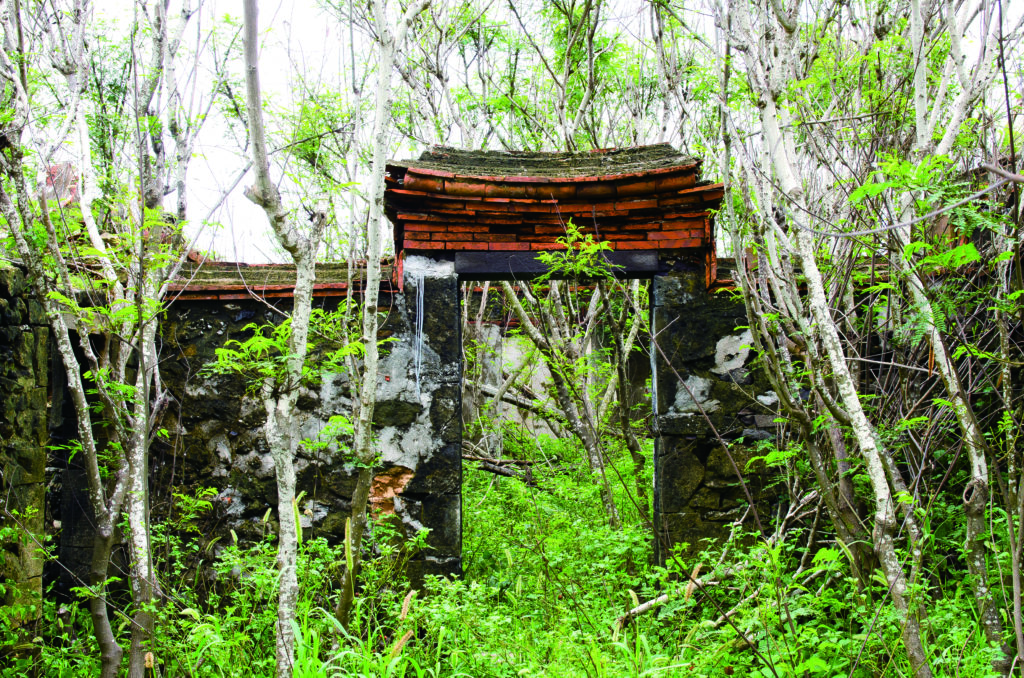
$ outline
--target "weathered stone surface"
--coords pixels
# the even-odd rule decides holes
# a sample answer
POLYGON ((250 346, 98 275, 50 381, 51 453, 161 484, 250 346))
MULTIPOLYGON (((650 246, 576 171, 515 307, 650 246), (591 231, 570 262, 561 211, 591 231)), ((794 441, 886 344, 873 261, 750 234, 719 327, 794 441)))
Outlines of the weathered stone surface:
POLYGON ((16 537, 0 545, 0 583, 13 582, 0 599, 0 604, 22 606, 11 621, 17 625, 29 623, 41 615, 43 556, 38 552, 44 542, 45 482, 47 431, 47 394, 49 367, 49 331, 43 318, 29 310, 39 305, 30 297, 32 292, 22 271, 0 263, 0 492, 0 528, 13 528, 16 537))
MULTIPOLYGON (((379 460, 370 502, 375 514, 393 513, 408 536, 423 528, 430 529, 429 552, 416 555, 415 573, 455 571, 461 554, 461 351, 459 289, 451 262, 406 261, 404 294, 381 296, 382 308, 388 310, 379 335, 390 340, 382 345, 374 423, 379 460), (416 313, 421 307, 424 316, 418 323, 416 313)), ((161 328, 164 339, 163 379, 180 403, 180 410, 169 412, 164 423, 172 435, 169 441, 154 446, 154 505, 167 500, 170 492, 190 491, 209 485, 220 491, 205 529, 211 536, 234 529, 240 538, 257 539, 276 524, 276 483, 274 469, 263 431, 267 416, 257 394, 248 393, 243 379, 233 376, 211 376, 200 372, 226 341, 246 338, 245 325, 275 323, 280 319, 259 302, 247 301, 180 301, 171 306, 161 328), (268 524, 261 519, 272 508, 268 524)), ((310 513, 302 515, 309 534, 341 542, 358 471, 343 444, 300 449, 296 461, 298 491, 304 491, 310 513)), ((352 416, 351 384, 346 374, 326 375, 321 383, 300 393, 295 414, 302 437, 314 439, 332 415, 352 416)))
POLYGON ((745 477, 750 476, 755 478, 764 474, 765 470, 763 463, 759 460, 751 463, 751 460, 758 456, 755 450, 748 446, 734 445, 727 452, 725 448, 718 446, 714 448, 708 458, 706 466, 706 475, 709 480, 714 479, 737 481, 737 474, 732 462, 745 477))
POLYGON ((659 542, 666 543, 673 545, 686 544, 681 553, 684 565, 692 567, 691 559, 708 546, 709 542, 718 541, 728 534, 727 525, 721 522, 702 519, 699 513, 695 511, 689 511, 682 513, 663 513, 658 516, 659 542))
POLYGON ((671 513, 678 512, 684 509, 693 495, 703 482, 705 473, 704 465, 696 453, 697 441, 674 436, 661 436, 656 440, 655 475, 657 486, 656 491, 660 498, 660 510, 671 513))
MULTIPOLYGON (((662 262, 666 274, 655 276, 652 286, 652 335, 657 337, 660 350, 655 351, 653 376, 656 432, 655 521, 662 529, 656 544, 656 556, 663 561, 673 543, 686 542, 695 554, 701 539, 726 536, 728 522, 741 516, 733 514, 747 502, 736 474, 718 438, 729 441, 743 436, 745 443, 771 438, 775 434, 762 428, 764 420, 775 418, 770 409, 777 401, 762 373, 752 367, 751 337, 742 303, 730 295, 708 293, 702 264, 683 259, 662 262)), ((749 445, 733 445, 729 448, 756 502, 761 484, 752 481, 764 468, 745 469, 753 453, 749 445)))

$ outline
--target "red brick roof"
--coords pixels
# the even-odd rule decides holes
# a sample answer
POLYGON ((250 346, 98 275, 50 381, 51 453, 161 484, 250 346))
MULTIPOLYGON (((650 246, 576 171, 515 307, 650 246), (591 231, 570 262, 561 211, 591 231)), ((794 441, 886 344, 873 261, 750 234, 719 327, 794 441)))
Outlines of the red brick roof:
POLYGON ((423 154, 418 160, 390 163, 387 169, 386 208, 395 226, 395 252, 484 251, 525 251, 557 249, 568 220, 619 250, 714 249, 710 211, 718 207, 723 195, 722 185, 700 182, 700 160, 681 155, 668 144, 582 153, 499 153, 436 148, 423 154))

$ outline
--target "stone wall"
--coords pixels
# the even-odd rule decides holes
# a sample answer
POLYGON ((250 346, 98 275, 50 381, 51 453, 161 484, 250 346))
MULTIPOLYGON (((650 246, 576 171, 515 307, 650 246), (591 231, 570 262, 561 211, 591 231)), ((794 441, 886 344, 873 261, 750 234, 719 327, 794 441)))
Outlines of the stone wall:
POLYGON ((772 407, 778 400, 763 375, 750 365, 753 355, 744 305, 729 292, 710 293, 707 288, 704 267, 684 260, 666 261, 666 273, 655 276, 651 289, 652 333, 661 349, 652 351, 655 416, 655 552, 661 562, 673 544, 686 544, 683 555, 694 555, 706 546, 704 539, 718 540, 729 534, 730 524, 746 516, 748 528, 753 523, 747 509, 748 501, 732 461, 742 474, 756 507, 763 499, 764 469, 759 466, 747 469, 756 441, 774 437, 772 407), (742 436, 745 445, 731 445, 728 455, 718 438, 731 442, 742 436))
MULTIPOLYGON (((703 539, 722 539, 735 521, 750 517, 748 493, 756 506, 764 501, 762 468, 747 468, 756 442, 774 436, 771 410, 776 400, 764 378, 751 367, 752 355, 743 304, 729 292, 709 293, 704 261, 662 254, 651 288, 651 323, 658 347, 652 352, 655 453, 654 505, 656 557, 663 561, 673 544, 686 544, 683 554, 692 555, 704 546, 703 539), (747 483, 746 491, 720 440, 734 441, 741 436, 744 444, 730 446, 732 457, 747 483)), ((371 499, 375 514, 392 514, 405 537, 428 528, 428 549, 416 555, 409 568, 412 576, 461 572, 461 319, 458 278, 452 261, 408 255, 404 265, 404 291, 384 292, 378 301, 383 318, 380 334, 383 343, 375 421, 379 453, 371 499)), ((153 509, 158 517, 172 512, 174 492, 192 494, 205 487, 215 488, 214 509, 200 527, 211 539, 233 531, 240 539, 257 540, 276 528, 276 486, 273 464, 263 434, 266 415, 260 401, 238 376, 209 376, 202 371, 228 339, 244 339, 246 324, 279 322, 280 316, 260 300, 173 302, 162 323, 162 376, 175 401, 161 422, 170 435, 153 443, 153 509)), ((336 448, 300 451, 297 466, 304 536, 341 541, 357 474, 350 455, 336 448)), ((301 393, 296 414, 303 437, 313 438, 332 416, 354 411, 347 374, 333 374, 301 393)), ((62 497, 62 559, 72 572, 91 546, 88 514, 73 507, 84 504, 84 483, 70 471, 65 476, 62 497)), ((46 384, 24 370, 28 363, 39 366, 40 355, 24 355, 25 339, 15 339, 22 353, 6 361, 8 372, 20 370, 21 396, 41 418, 34 422, 38 448, 45 440, 46 384)), ((31 337, 32 347, 45 346, 45 326, 28 333, 18 324, 17 337, 31 337)), ((23 474, 41 491, 40 475, 23 474)), ((317 303, 338 303, 338 296, 317 303)))
POLYGON ((3 485, 0 500, 0 530, 4 535, 0 561, 0 582, 8 580, 15 582, 2 598, 3 605, 34 605, 35 609, 21 617, 26 620, 38 618, 42 593, 42 560, 37 551, 44 537, 44 514, 47 431, 49 356, 49 331, 42 307, 33 299, 23 271, 0 264, 0 481, 3 485))
MULTIPOLYGON (((423 528, 429 529, 428 549, 413 559, 409 573, 416 579, 426 572, 438 574, 461 572, 461 383, 458 286, 451 265, 410 258, 405 268, 405 294, 382 294, 378 304, 385 315, 380 332, 382 347, 375 418, 380 455, 370 499, 375 513, 395 515, 406 537, 423 528), (417 304, 424 315, 417 328, 417 304)), ((200 372, 227 340, 244 338, 247 323, 278 323, 281 317, 258 300, 177 302, 172 304, 162 325, 163 349, 162 376, 179 404, 163 419, 170 436, 153 447, 154 511, 167 511, 174 492, 194 492, 201 487, 216 487, 215 508, 203 530, 212 536, 232 530, 242 539, 257 539, 275 527, 276 487, 273 464, 262 431, 267 417, 258 396, 247 393, 242 379, 234 376, 207 376, 200 372), (271 508, 270 525, 262 522, 271 508)), ((323 536, 336 543, 342 539, 357 474, 351 456, 336 448, 311 452, 303 449, 297 458, 298 490, 306 492, 301 507, 304 537, 323 536)), ((303 438, 313 438, 333 415, 352 415, 348 375, 336 374, 300 394, 296 415, 303 438)))

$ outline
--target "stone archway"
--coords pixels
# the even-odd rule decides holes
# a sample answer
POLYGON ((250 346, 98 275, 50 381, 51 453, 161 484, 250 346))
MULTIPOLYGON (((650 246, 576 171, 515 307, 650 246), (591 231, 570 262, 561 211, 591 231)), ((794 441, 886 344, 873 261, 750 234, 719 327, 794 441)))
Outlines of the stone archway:
MULTIPOLYGON (((722 537, 741 515, 745 492, 737 484, 737 474, 719 442, 719 437, 766 438, 773 422, 756 398, 772 399, 763 379, 749 369, 750 352, 738 327, 747 324, 742 305, 713 291, 724 284, 718 280, 713 215, 723 196, 723 186, 700 181, 700 160, 683 156, 666 144, 646 147, 576 154, 475 152, 436 147, 417 159, 389 164, 385 207, 395 227, 396 278, 408 299, 425 288, 433 301, 451 307, 460 280, 524 279, 546 271, 537 253, 565 247, 557 242, 568 219, 613 249, 605 255, 623 277, 651 278, 651 332, 661 348, 651 353, 655 438, 654 515, 657 557, 663 560, 667 549, 684 541, 697 550, 701 539, 722 537)), ((412 339, 424 348, 458 332, 459 316, 438 317, 429 305, 416 304, 423 313, 423 332, 412 339)))

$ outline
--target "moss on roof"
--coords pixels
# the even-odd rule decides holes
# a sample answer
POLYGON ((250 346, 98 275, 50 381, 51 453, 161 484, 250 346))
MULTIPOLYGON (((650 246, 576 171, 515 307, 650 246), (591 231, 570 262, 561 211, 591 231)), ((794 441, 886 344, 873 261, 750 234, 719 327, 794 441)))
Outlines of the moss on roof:
POLYGON ((446 172, 461 176, 484 177, 579 177, 639 173, 659 169, 699 164, 700 160, 681 154, 669 144, 655 145, 577 153, 478 151, 468 151, 445 147, 435 147, 425 152, 417 160, 392 161, 389 167, 397 169, 425 169, 446 172))

